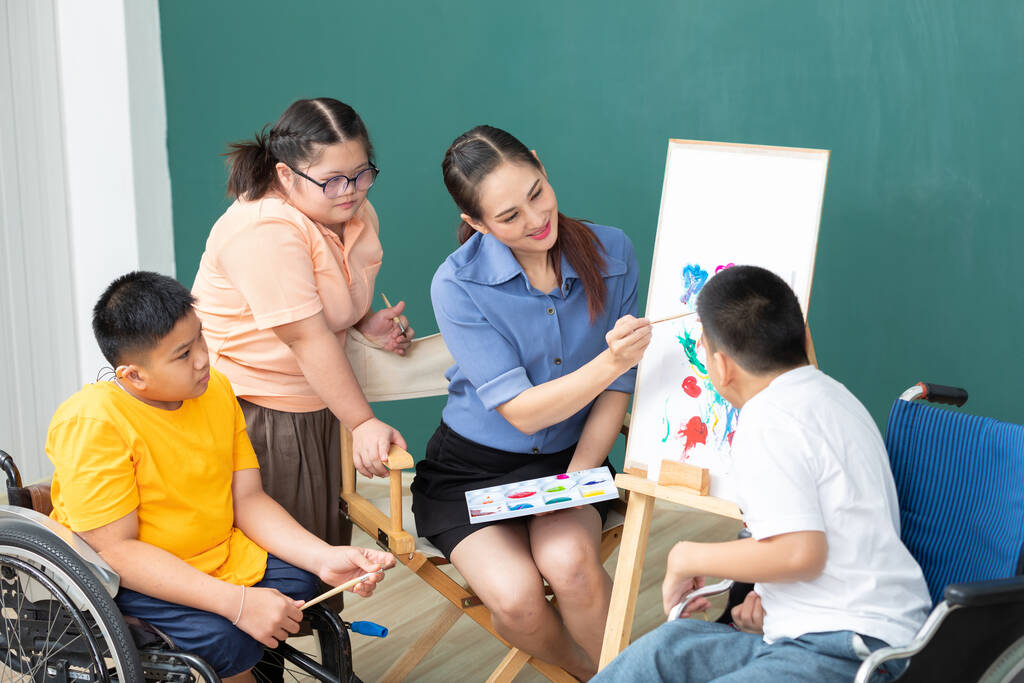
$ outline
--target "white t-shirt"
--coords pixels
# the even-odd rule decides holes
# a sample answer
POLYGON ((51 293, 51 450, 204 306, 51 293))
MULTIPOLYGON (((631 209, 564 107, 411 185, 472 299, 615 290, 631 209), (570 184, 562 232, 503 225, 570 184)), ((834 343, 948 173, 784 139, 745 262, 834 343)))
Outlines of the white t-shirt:
POLYGON ((921 570, 900 539, 897 497, 884 444, 875 424, 863 405, 841 384, 810 365, 783 373, 744 405, 732 447, 732 474, 736 497, 745 522, 755 540, 786 533, 813 530, 825 532, 829 552, 823 573, 811 581, 756 584, 765 611, 764 632, 766 642, 807 633, 849 630, 897 645, 909 643, 932 606, 921 570))

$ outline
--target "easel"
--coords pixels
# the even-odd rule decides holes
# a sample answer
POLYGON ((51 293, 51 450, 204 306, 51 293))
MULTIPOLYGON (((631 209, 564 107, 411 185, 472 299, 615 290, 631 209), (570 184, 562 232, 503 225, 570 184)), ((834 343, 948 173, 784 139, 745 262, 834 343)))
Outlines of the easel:
MULTIPOLYGON (((624 525, 599 664, 599 671, 611 662, 630 642, 632 629, 655 500, 661 500, 735 519, 741 519, 740 509, 735 503, 708 495, 709 474, 706 469, 664 460, 658 482, 647 480, 646 471, 627 467, 625 473, 617 475, 615 481, 618 488, 629 492, 624 525)), ((816 355, 809 330, 807 336, 807 352, 811 364, 817 367, 816 355)))
MULTIPOLYGON (((670 140, 647 302, 647 315, 660 321, 683 316, 673 313, 696 289, 684 279, 684 297, 678 293, 679 266, 706 261, 707 273, 698 268, 706 280, 714 262, 726 267, 726 254, 732 254, 734 248, 701 250, 683 236, 685 231, 665 229, 666 225, 714 226, 716 237, 741 246, 735 260, 762 265, 774 264, 792 274, 789 283, 801 300, 806 317, 829 157, 829 151, 688 140, 670 140), (669 267, 659 269, 658 254, 671 254, 669 267), (792 204, 807 208, 796 213, 780 207, 792 204), (745 191, 750 202, 735 202, 736 194, 745 191), (795 245, 803 245, 804 252, 793 251, 795 245), (797 256, 785 258, 791 252, 797 256)), ((659 499, 738 520, 741 512, 735 503, 708 495, 710 475, 706 470, 666 459, 663 451, 647 450, 649 441, 631 441, 634 447, 646 449, 641 457, 631 461, 628 447, 624 472, 616 477, 616 486, 629 492, 624 526, 599 665, 602 669, 629 643, 655 500, 659 499), (647 463, 661 464, 656 482, 647 479, 647 463)), ((653 427, 647 413, 634 402, 633 429, 648 431, 653 427)), ((806 346, 810 363, 817 365, 809 330, 806 346)), ((646 364, 640 363, 635 394, 638 398, 646 364)), ((694 266, 685 265, 683 276, 694 266)))

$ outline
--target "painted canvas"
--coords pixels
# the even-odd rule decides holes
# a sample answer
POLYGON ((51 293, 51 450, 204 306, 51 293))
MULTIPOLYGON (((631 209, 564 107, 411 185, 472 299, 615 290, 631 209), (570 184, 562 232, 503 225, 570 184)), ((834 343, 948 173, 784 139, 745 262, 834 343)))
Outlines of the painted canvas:
MULTIPOLYGON (((792 286, 807 313, 828 158, 828 151, 672 140, 670 144, 646 313, 652 319, 695 310, 700 291, 709 279, 734 264, 753 264, 772 269, 792 286)), ((716 392, 708 376, 701 323, 694 315, 655 325, 651 344, 640 364, 626 457, 626 467, 644 468, 651 479, 657 479, 661 461, 668 459, 710 468, 712 495, 728 498, 729 448, 741 414, 716 392)))

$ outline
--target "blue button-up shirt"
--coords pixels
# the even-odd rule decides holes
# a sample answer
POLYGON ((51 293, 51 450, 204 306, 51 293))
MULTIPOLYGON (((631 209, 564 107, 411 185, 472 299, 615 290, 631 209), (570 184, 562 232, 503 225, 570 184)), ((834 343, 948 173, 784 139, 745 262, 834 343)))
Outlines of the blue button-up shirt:
MULTIPOLYGON (((636 315, 638 270, 632 244, 620 229, 588 224, 604 247, 606 296, 605 310, 591 324, 584 289, 577 274, 563 254, 561 263, 562 285, 548 293, 533 288, 511 250, 491 235, 476 234, 446 259, 434 275, 431 287, 432 303, 441 334, 456 362, 446 373, 451 385, 443 419, 454 431, 468 439, 501 450, 522 453, 554 453, 567 448, 579 440, 591 403, 568 419, 529 436, 519 431, 497 412, 496 408, 533 386, 545 383, 577 370, 607 348, 605 333, 625 314, 636 315)), ((609 385, 608 390, 633 393, 636 369, 632 368, 609 385)))

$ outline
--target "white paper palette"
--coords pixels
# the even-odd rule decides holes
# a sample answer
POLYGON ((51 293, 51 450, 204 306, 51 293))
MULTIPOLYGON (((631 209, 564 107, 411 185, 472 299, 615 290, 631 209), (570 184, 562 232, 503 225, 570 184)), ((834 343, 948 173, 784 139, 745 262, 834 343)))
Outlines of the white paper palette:
POLYGON ((608 466, 517 482, 501 486, 472 490, 465 493, 470 522, 474 524, 490 522, 579 506, 617 498, 619 494, 608 466))

